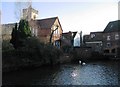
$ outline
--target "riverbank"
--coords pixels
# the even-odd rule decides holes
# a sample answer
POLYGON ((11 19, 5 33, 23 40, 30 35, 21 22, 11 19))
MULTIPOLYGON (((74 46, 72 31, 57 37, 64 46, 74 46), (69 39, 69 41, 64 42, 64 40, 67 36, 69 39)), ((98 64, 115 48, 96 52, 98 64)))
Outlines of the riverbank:
POLYGON ((6 44, 10 46, 3 46, 3 48, 4 48, 2 52, 2 72, 10 72, 18 70, 31 69, 46 65, 51 66, 56 66, 54 65, 69 63, 74 62, 78 63, 79 60, 81 60, 81 56, 82 56, 82 60, 85 62, 90 61, 102 61, 109 60, 109 58, 104 58, 104 56, 98 55, 93 55, 90 57, 86 57, 86 54, 85 53, 75 54, 75 53, 74 49, 73 51, 69 53, 65 53, 60 49, 55 48, 55 47, 48 44, 45 45, 45 44, 39 42, 35 39, 31 39, 25 42, 27 44, 23 47, 18 49, 14 49, 10 43, 6 44))
MULTIPOLYGON (((65 54, 64 55, 60 57, 59 61, 55 62, 57 63, 51 64, 50 62, 46 63, 43 61, 36 61, 32 62, 34 61, 30 62, 29 60, 25 61, 24 58, 22 61, 24 61, 24 62, 20 62, 21 61, 19 60, 15 61, 15 60, 16 59, 12 59, 17 63, 13 63, 11 65, 11 63, 3 65, 2 68, 2 72, 5 73, 9 72, 20 71, 29 70, 30 68, 30 70, 42 67, 47 66, 56 66, 66 64, 79 64, 79 60, 73 61, 73 57, 72 59, 69 55, 65 54), (20 61, 18 62, 20 63, 16 62, 18 61, 20 61)), ((101 62, 99 61, 103 62, 102 61, 107 63, 109 61, 120 61, 120 59, 108 59, 110 58, 106 59, 102 59, 104 58, 98 59, 91 59, 93 58, 83 61, 83 62, 87 63, 92 62, 101 62)))
POLYGON ((48 65, 46 64, 51 65, 58 64, 59 62, 59 60, 62 55, 63 54, 61 50, 49 44, 46 44, 42 43, 38 40, 34 38, 31 38, 29 39, 24 42, 24 46, 17 49, 14 49, 12 45, 11 45, 8 40, 6 43, 6 41, 1 44, 3 44, 2 53, 2 71, 5 72, 13 71, 18 70, 24 68, 34 67, 38 67, 44 65, 48 65))
POLYGON ((38 60, 38 61, 34 59, 32 60, 31 60, 28 58, 19 58, 15 57, 7 58, 4 57, 3 61, 2 72, 10 72, 17 71, 21 70, 30 69, 38 68, 44 66, 42 67, 47 66, 56 66, 57 64, 57 66, 61 64, 65 64, 72 63, 72 57, 68 54, 63 54, 63 55, 59 57, 61 58, 57 58, 55 59, 59 59, 55 61, 55 60, 51 63, 52 62, 48 59, 47 61, 42 60, 38 60))

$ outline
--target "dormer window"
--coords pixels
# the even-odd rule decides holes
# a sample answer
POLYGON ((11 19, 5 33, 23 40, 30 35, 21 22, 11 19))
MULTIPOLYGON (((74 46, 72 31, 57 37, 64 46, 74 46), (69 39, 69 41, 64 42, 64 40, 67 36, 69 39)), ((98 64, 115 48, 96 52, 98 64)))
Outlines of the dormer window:
POLYGON ((91 34, 91 38, 94 38, 95 36, 95 34, 91 34))
POLYGON ((112 28, 114 26, 112 25, 109 27, 112 28))

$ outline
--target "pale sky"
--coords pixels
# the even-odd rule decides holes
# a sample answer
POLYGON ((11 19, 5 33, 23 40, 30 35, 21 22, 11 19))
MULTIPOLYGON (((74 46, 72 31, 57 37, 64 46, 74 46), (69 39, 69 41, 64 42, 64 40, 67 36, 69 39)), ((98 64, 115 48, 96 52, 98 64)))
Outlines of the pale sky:
MULTIPOLYGON (((54 2, 56 1, 52 0, 52 2, 48 2, 45 0, 43 0, 47 2, 43 2, 37 1, 39 2, 32 2, 32 6, 39 11, 39 19, 47 18, 52 17, 56 17, 57 15, 59 19, 63 29, 63 32, 74 31, 78 31, 78 32, 82 31, 84 35, 85 34, 89 34, 90 32, 103 31, 109 22, 112 21, 118 20, 118 0, 103 0, 99 1, 95 0, 89 0, 79 1, 79 2, 75 0, 75 2, 71 2, 71 0, 69 2, 67 1, 65 2, 61 0, 63 2, 57 1, 59 2, 54 2)), ((15 3, 17 3, 13 1, 15 0, 11 0, 14 2, 9 2, 6 0, 4 0, 4 3, 3 0, 1 4, 0 4, 2 8, 2 18, 1 23, 4 24, 9 23, 13 23, 17 21, 18 21, 15 14, 16 9, 19 8, 15 3)))

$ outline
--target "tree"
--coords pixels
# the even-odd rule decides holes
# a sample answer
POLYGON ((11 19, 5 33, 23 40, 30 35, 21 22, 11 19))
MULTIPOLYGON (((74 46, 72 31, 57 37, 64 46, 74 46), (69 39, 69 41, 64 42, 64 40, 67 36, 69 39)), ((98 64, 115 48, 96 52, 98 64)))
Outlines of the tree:
POLYGON ((27 38, 32 36, 31 33, 30 28, 28 22, 28 21, 21 19, 19 23, 19 25, 17 28, 17 23, 15 24, 15 28, 13 28, 12 35, 11 33, 12 39, 11 38, 10 43, 12 43, 15 49, 19 48, 19 47, 23 46, 23 41, 27 39, 27 38))
POLYGON ((12 37, 10 41, 10 44, 11 42, 16 50, 18 43, 18 35, 17 26, 17 22, 15 25, 15 29, 14 27, 11 35, 11 37, 12 37))
POLYGON ((55 30, 52 30, 52 32, 50 36, 50 44, 52 44, 52 38, 54 31, 56 31, 57 30, 59 26, 57 25, 55 30))
POLYGON ((20 19, 18 30, 19 34, 21 39, 26 39, 27 37, 31 37, 31 31, 29 26, 28 21, 22 19, 21 21, 20 19))

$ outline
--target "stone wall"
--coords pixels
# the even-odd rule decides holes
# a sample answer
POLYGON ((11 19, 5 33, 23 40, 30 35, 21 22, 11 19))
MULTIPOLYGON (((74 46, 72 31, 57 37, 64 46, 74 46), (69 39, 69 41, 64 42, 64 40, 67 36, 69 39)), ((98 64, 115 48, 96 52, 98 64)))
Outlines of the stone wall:
POLYGON ((10 23, 12 24, 3 24, 2 27, 2 39, 5 40, 10 40, 11 39, 11 35, 12 31, 15 26, 15 23, 10 23))

